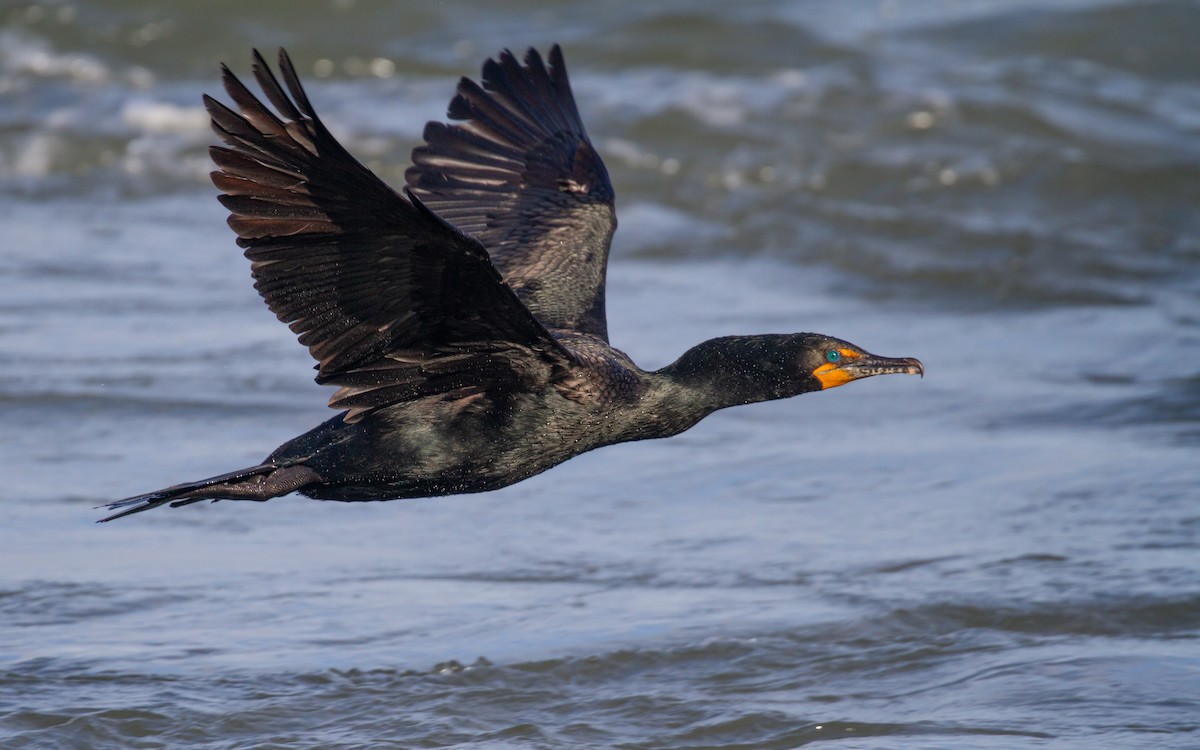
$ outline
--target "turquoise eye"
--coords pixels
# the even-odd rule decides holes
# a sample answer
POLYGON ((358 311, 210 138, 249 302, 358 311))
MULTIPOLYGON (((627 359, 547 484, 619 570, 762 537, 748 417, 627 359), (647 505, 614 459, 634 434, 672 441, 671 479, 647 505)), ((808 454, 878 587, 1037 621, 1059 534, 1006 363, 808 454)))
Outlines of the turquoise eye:
POLYGON ((837 350, 831 350, 826 353, 826 357, 827 361, 831 363, 835 363, 839 360, 841 355, 837 350))

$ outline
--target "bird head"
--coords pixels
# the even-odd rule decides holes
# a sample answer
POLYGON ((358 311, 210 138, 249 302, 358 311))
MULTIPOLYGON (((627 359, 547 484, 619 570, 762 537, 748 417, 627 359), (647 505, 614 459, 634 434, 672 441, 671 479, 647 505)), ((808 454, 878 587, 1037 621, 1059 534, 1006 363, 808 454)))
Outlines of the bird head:
POLYGON ((923 364, 915 358, 891 358, 874 355, 849 342, 820 334, 800 333, 721 337, 706 341, 687 351, 676 362, 660 371, 672 381, 699 394, 709 409, 790 397, 804 393, 830 389, 858 379, 887 374, 924 374, 923 364))

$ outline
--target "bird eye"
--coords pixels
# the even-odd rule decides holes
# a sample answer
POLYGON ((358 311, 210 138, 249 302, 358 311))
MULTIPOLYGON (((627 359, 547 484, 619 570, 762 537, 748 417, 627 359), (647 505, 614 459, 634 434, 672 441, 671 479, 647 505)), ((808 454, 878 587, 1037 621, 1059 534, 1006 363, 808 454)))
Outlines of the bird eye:
POLYGON ((831 363, 835 363, 839 360, 841 355, 837 350, 831 350, 826 353, 826 357, 827 361, 831 363))

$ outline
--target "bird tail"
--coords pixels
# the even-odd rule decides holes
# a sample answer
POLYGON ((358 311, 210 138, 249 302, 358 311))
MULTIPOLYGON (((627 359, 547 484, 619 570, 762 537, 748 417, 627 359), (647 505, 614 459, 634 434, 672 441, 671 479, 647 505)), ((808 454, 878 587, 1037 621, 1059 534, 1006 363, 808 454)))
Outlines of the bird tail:
POLYGON ((265 463, 259 465, 193 482, 181 484, 97 506, 120 511, 97 521, 106 522, 168 504, 172 507, 178 507, 207 499, 234 499, 265 500, 288 493, 319 480, 317 473, 302 465, 282 465, 274 463, 265 463))

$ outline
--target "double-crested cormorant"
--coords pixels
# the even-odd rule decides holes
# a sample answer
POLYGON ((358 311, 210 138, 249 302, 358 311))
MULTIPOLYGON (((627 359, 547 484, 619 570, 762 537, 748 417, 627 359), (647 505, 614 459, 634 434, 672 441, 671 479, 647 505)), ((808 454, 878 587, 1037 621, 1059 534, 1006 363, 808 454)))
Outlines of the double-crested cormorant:
POLYGON ((616 223, 613 190, 605 166, 589 140, 574 101, 560 49, 555 45, 546 64, 532 48, 521 63, 508 51, 483 65, 482 85, 462 78, 447 114, 457 125, 429 122, 399 194, 351 156, 321 124, 285 52, 278 59, 286 91, 256 51, 252 70, 275 115, 223 65, 223 85, 239 111, 204 96, 213 127, 226 146, 210 148, 218 170, 211 174, 264 301, 318 360, 316 382, 339 386, 329 405, 342 413, 278 448, 258 466, 113 502, 106 521, 167 504, 176 507, 207 499, 265 500, 296 491, 316 499, 359 501, 422 497, 493 490, 530 477, 585 451, 614 443, 676 435, 718 409, 836 387, 856 379, 891 373, 924 374, 918 359, 878 357, 842 340, 811 333, 728 336, 703 342, 660 371, 643 371, 607 340, 604 293, 607 258, 616 223))

